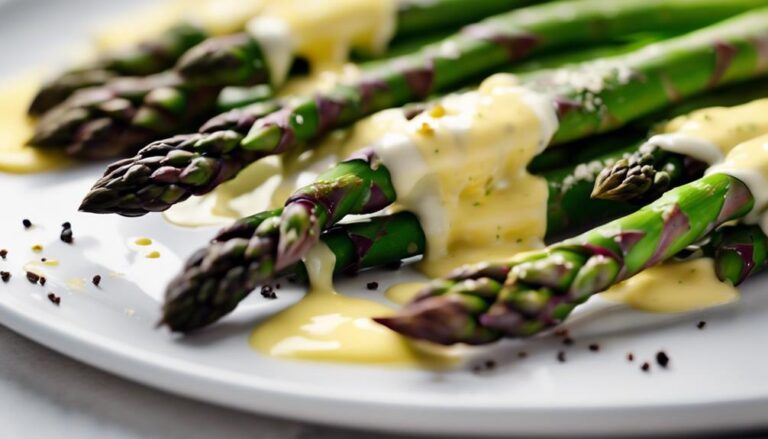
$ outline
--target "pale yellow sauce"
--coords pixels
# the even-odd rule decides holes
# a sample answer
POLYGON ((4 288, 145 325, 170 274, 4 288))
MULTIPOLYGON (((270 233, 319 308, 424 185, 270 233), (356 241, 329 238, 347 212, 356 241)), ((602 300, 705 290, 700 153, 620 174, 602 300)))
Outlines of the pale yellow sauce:
POLYGON ((54 259, 46 259, 45 261, 41 261, 42 264, 49 267, 56 267, 60 265, 60 263, 58 260, 54 259))
POLYGON ((68 279, 65 283, 68 289, 75 291, 81 291, 85 288, 86 282, 85 278, 82 278, 75 277, 68 279))
POLYGON ((252 20, 248 27, 254 38, 260 43, 271 71, 273 83, 281 84, 286 77, 294 56, 300 56, 306 58, 313 69, 323 70, 341 65, 347 60, 351 48, 357 48, 376 53, 382 51, 394 34, 397 5, 396 0, 337 0, 331 5, 325 0, 281 0, 267 2, 262 12, 252 20))
POLYGON ((742 105, 730 107, 715 107, 702 109, 673 119, 660 127, 659 132, 663 135, 650 139, 658 141, 661 146, 673 151, 690 155, 711 164, 718 162, 725 156, 737 145, 754 138, 768 133, 768 120, 765 116, 768 112, 768 98, 756 100, 742 105))
POLYGON ((139 238, 136 238, 133 243, 138 246, 148 246, 152 244, 153 243, 152 239, 143 237, 139 238))
POLYGON ((23 265, 22 270, 25 272, 30 272, 35 274, 39 276, 45 276, 46 274, 42 265, 41 261, 30 261, 23 265))
POLYGON ((620 302, 639 310, 657 313, 678 313, 698 310, 726 304, 736 301, 739 297, 738 290, 730 284, 719 281, 715 272, 714 261, 708 257, 681 262, 669 262, 649 268, 635 276, 612 287, 600 296, 606 300, 620 302))
POLYGON ((393 285, 385 291, 385 297, 392 302, 399 305, 404 305, 412 301, 428 284, 424 282, 406 282, 393 285))
POLYGON ((526 170, 528 162, 546 147, 555 128, 543 120, 541 112, 550 111, 545 100, 540 103, 545 110, 537 111, 536 105, 511 75, 496 75, 483 82, 478 91, 445 97, 438 107, 423 113, 412 120, 390 127, 387 134, 392 141, 383 141, 375 148, 395 179, 399 207, 417 213, 427 236, 428 251, 419 268, 430 276, 441 276, 462 264, 482 261, 507 259, 518 252, 541 247, 546 230, 548 188, 545 179, 528 174, 526 170))
POLYGON ((145 258, 150 259, 156 259, 161 257, 161 254, 157 251, 151 251, 146 254, 145 253, 145 258))
POLYGON ((399 335, 372 321, 371 317, 391 315, 393 310, 379 303, 345 296, 333 291, 332 274, 336 256, 323 244, 319 244, 309 252, 305 260, 310 279, 311 290, 300 302, 270 318, 255 329, 250 338, 251 345, 260 352, 278 358, 301 360, 330 361, 395 365, 443 365, 448 359, 420 351, 399 335))
POLYGON ((34 121, 26 115, 26 110, 30 101, 38 89, 40 84, 39 75, 29 74, 5 82, 0 88, 0 172, 13 173, 33 173, 46 171, 65 166, 70 163, 62 154, 30 147, 26 145, 28 140, 33 136, 34 121))

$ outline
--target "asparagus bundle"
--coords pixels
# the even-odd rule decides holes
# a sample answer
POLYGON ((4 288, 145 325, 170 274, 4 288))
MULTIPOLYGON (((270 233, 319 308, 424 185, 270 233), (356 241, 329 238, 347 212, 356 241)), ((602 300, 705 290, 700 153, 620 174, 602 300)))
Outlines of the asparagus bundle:
MULTIPOLYGON (((764 81, 754 81, 727 88, 679 103, 655 118, 650 118, 614 133, 551 149, 536 157, 528 167, 530 171, 541 175, 548 183, 547 220, 547 235, 552 238, 571 228, 578 228, 603 219, 631 212, 636 208, 617 197, 610 200, 590 199, 591 194, 600 175, 615 164, 636 153, 648 129, 657 120, 690 113, 717 103, 742 104, 768 94, 764 81), (569 159, 577 164, 567 165, 569 159)), ((243 298, 260 283, 270 281, 283 272, 275 267, 281 227, 288 228, 296 218, 293 214, 285 218, 282 209, 246 218, 221 232, 207 249, 200 250, 190 261, 184 271, 169 285, 163 321, 174 330, 184 332, 212 322, 232 310, 239 300, 221 301, 226 307, 189 299, 200 291, 202 282, 207 282, 219 296, 243 298), (248 240, 251 251, 241 255, 238 246, 230 247, 229 239, 248 240), (206 311, 199 311, 193 325, 187 322, 186 316, 193 312, 186 308, 201 304, 206 311), (241 282, 234 285, 222 283, 232 269, 240 275, 241 282), (217 260, 214 271, 202 267, 202 259, 217 260), (255 226, 268 220, 269 224, 260 229, 255 226), (248 267, 244 272, 239 270, 243 265, 248 267)), ((326 205, 331 206, 333 211, 321 211, 314 216, 316 223, 336 223, 342 216, 340 212, 369 212, 387 204, 381 196, 369 197, 376 191, 392 202, 392 184, 385 166, 381 163, 371 166, 371 156, 360 156, 343 162, 318 178, 317 183, 304 188, 292 196, 291 200, 301 200, 297 208, 290 200, 286 205, 299 209, 314 210, 326 205), (374 200, 379 206, 361 208, 360 201, 367 198, 374 200)), ((414 242, 415 251, 407 256, 423 255, 424 243, 408 236, 423 236, 422 226, 416 217, 409 217, 379 236, 375 242, 414 242)), ((700 177, 706 166, 700 162, 694 166, 671 162, 678 170, 667 169, 669 187, 676 187, 700 177)), ((372 243, 367 239, 357 241, 355 248, 363 255, 372 243)), ((388 259, 381 259, 379 263, 394 263, 403 257, 401 253, 393 252, 388 259)), ((325 241, 325 234, 316 229, 312 232, 325 241)), ((340 271, 347 271, 347 263, 340 263, 340 271)), ((334 231, 346 226, 334 226, 334 231)), ((425 104, 420 111, 429 110, 425 104)), ((311 239, 303 247, 311 245, 311 239)), ((368 267, 372 264, 356 264, 368 267)))
POLYGON ((108 53, 85 65, 69 70, 50 80, 43 85, 31 102, 28 111, 30 115, 41 115, 65 100, 77 90, 103 84, 119 76, 142 76, 157 73, 172 67, 187 50, 200 43, 209 36, 201 27, 188 23, 181 23, 166 30, 156 37, 119 51, 108 53))
MULTIPOLYGON (((245 218, 222 230, 211 243, 191 257, 180 274, 168 285, 162 321, 174 331, 187 332, 212 323, 227 314, 258 285, 290 272, 299 263, 294 256, 285 268, 277 268, 276 257, 281 229, 289 229, 296 216, 279 209, 245 218)), ((335 223, 340 217, 339 212, 369 212, 387 203, 384 199, 392 196, 386 168, 381 164, 371 167, 372 156, 362 155, 342 163, 319 178, 317 183, 299 190, 287 204, 292 209, 320 209, 320 216, 327 216, 327 223, 335 223), (333 206, 332 212, 323 212, 321 206, 333 206), (380 205, 374 207, 368 202, 360 204, 366 198, 380 205), (383 193, 385 197, 369 197, 374 192, 383 193)), ((548 184, 548 235, 557 234, 572 226, 582 226, 598 219, 627 212, 634 207, 623 203, 589 199, 593 184, 599 170, 621 158, 627 149, 620 149, 584 163, 551 170, 543 174, 548 184), (587 172, 579 168, 587 165, 587 172)), ((351 264, 348 257, 337 258, 337 271, 395 263, 406 257, 423 255, 425 248, 424 233, 417 217, 407 212, 400 212, 396 223, 392 222, 384 233, 372 234, 346 233, 355 237, 345 242, 346 254, 357 255, 351 264), (381 251, 375 261, 368 257, 374 245, 381 251)), ((333 226, 321 233, 319 227, 314 233, 338 255, 336 248, 326 236, 358 225, 333 226)), ((381 217, 373 217, 370 224, 382 221, 381 217)), ((307 245, 315 240, 306 240, 307 245)))
MULTIPOLYGON (((542 250, 519 255, 506 263, 488 263, 460 268, 447 278, 435 281, 396 316, 376 319, 380 323, 406 336, 447 345, 457 343, 486 344, 504 337, 523 337, 533 335, 561 323, 575 307, 587 300, 590 296, 669 258, 705 237, 720 225, 743 217, 752 210, 754 203, 752 193, 741 181, 726 174, 715 173, 667 192, 662 198, 634 213, 542 250)), ((764 258, 764 252, 744 253, 740 247, 731 245, 731 253, 722 263, 731 264, 740 256, 745 260, 736 268, 722 268, 718 271, 736 284, 749 272, 742 269, 755 263, 750 257, 764 258)))
MULTIPOLYGON (((287 151, 339 127, 346 126, 375 111, 423 98, 433 92, 450 89, 476 75, 489 72, 508 62, 547 49, 602 40, 628 33, 663 26, 678 28, 694 27, 757 4, 751 1, 722 3, 712 0, 655 0, 612 2, 584 0, 528 8, 493 18, 467 28, 458 35, 415 54, 386 61, 367 71, 360 80, 339 85, 331 92, 300 100, 264 117, 248 115, 235 123, 237 130, 206 129, 201 133, 158 141, 141 150, 136 156, 110 166, 85 199, 81 207, 84 211, 135 216, 162 210, 193 195, 203 194, 236 175, 243 167, 266 156, 287 151), (569 12, 570 21, 563 23, 560 17, 569 12)), ((660 44, 651 52, 641 52, 611 59, 607 68, 594 64, 528 78, 531 87, 548 91, 555 90, 561 110, 561 128, 555 141, 562 142, 613 128, 667 104, 671 97, 685 97, 712 87, 757 75, 760 65, 754 43, 766 32, 766 11, 757 11, 734 21, 660 44), (595 105, 588 90, 574 84, 558 83, 564 77, 586 75, 606 85, 602 100, 606 105, 595 105), (668 96, 667 81, 675 85, 676 96, 668 96), (630 97, 643 96, 640 100, 624 99, 625 94, 630 97)))
MULTIPOLYGON (((193 130, 216 109, 216 93, 227 86, 252 86, 269 82, 269 70, 260 47, 247 34, 237 34, 210 39, 188 50, 179 60, 174 71, 167 71, 141 78, 119 78, 109 81, 98 87, 82 90, 50 110, 39 122, 30 143, 34 146, 65 149, 68 154, 85 159, 98 159, 130 154, 138 147, 162 136, 193 130), (157 95, 174 95, 170 105, 157 105, 157 95)), ((468 0, 438 0, 427 3, 415 1, 403 2, 398 12, 396 37, 413 34, 417 25, 422 32, 442 29, 449 25, 470 23, 472 19, 537 1, 533 0, 489 0, 473 1, 473 11, 462 16, 456 12, 468 0)), ((740 7, 725 7, 709 14, 709 21, 743 10, 750 2, 746 0, 738 0, 740 7)))

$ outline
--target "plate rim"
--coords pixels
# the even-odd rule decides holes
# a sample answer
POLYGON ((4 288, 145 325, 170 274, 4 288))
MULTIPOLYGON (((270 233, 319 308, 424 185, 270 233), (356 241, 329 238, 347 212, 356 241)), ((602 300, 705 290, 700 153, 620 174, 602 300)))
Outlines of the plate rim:
MULTIPOLYGON (((46 320, 36 316, 21 303, 21 307, 14 307, 10 300, 0 300, 0 323, 17 333, 66 356, 128 380, 188 398, 253 413, 300 421, 351 428, 406 433, 503 435, 510 433, 508 426, 518 420, 526 420, 513 432, 517 434, 627 434, 668 433, 725 431, 768 426, 764 413, 768 412, 768 397, 751 397, 726 400, 718 399, 693 403, 593 405, 541 405, 507 408, 496 405, 484 405, 479 400, 467 405, 449 400, 427 404, 418 399, 404 400, 395 398, 367 397, 361 393, 352 398, 342 392, 321 394, 300 384, 279 382, 280 389, 263 377, 249 376, 247 382, 237 382, 244 374, 195 364, 189 361, 141 349, 121 341, 92 332, 64 319, 46 320), (340 411, 360 416, 337 416, 340 411), (407 416, 414 409, 418 409, 418 416, 407 416), (621 415, 619 420, 610 421, 615 415, 621 415), (464 422, 465 417, 476 421, 464 422)), ((13 293, 3 299, 13 298, 13 293)))

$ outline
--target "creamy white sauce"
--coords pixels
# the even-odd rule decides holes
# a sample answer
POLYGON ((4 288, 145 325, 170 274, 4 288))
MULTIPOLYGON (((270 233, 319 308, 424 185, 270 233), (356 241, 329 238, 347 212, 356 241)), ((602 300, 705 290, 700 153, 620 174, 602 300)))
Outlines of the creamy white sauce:
POLYGON ((765 116, 768 112, 768 99, 760 99, 745 104, 731 107, 715 107, 698 110, 686 115, 675 118, 661 126, 658 134, 650 138, 647 144, 658 146, 669 151, 686 155, 697 159, 711 165, 721 162, 731 149, 743 142, 764 134, 768 134, 768 120, 765 116))
POLYGON ((748 187, 754 198, 754 206, 743 222, 754 224, 761 224, 764 232, 768 234, 768 217, 765 212, 768 207, 768 135, 764 135, 740 144, 731 150, 722 162, 709 168, 707 174, 721 173, 729 175, 740 180, 748 187))
POLYGON ((428 249, 422 269, 431 275, 441 274, 463 263, 510 257, 517 251, 540 247, 546 230, 546 204, 548 193, 545 181, 526 172, 526 167, 530 160, 548 145, 558 126, 557 117, 551 99, 519 86, 513 75, 495 75, 485 81, 477 91, 446 96, 428 110, 408 121, 396 110, 389 111, 388 117, 400 121, 372 146, 392 175, 398 197, 398 207, 416 213, 427 237, 428 249))

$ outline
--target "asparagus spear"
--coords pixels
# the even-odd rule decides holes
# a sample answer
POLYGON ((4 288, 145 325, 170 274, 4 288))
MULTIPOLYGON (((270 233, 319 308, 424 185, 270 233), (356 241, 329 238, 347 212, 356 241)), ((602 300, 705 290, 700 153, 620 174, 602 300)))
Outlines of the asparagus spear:
POLYGON ((170 28, 155 38, 125 49, 103 55, 89 64, 68 70, 45 83, 33 98, 28 110, 29 115, 41 116, 53 109, 79 90, 99 86, 103 86, 118 78, 152 75, 173 68, 187 51, 208 40, 209 34, 194 24, 183 23, 170 28))
POLYGON ((65 72, 45 83, 33 99, 28 110, 30 115, 40 115, 48 111, 63 101, 77 90, 103 84, 119 76, 142 76, 157 73, 172 67, 184 52, 203 41, 208 35, 201 27, 188 23, 182 23, 170 28, 154 38, 142 42, 135 46, 106 54, 90 63, 65 72))
MULTIPOLYGON (((132 216, 162 210, 193 195, 203 194, 235 175, 245 166, 263 157, 284 152, 340 126, 345 126, 378 109, 399 105, 451 87, 466 78, 532 52, 598 36, 602 38, 664 23, 680 25, 696 15, 711 17, 715 3, 683 1, 645 1, 609 2, 586 0, 525 9, 470 27, 451 40, 456 50, 448 56, 437 47, 428 47, 422 53, 389 61, 370 71, 359 81, 338 86, 334 91, 295 103, 254 121, 252 126, 243 125, 240 132, 218 131, 197 134, 187 142, 158 141, 141 150, 135 157, 111 166, 84 199, 81 210, 97 213, 115 213, 132 216), (573 20, 563 24, 559 18, 566 11, 573 13, 573 20), (172 164, 168 154, 188 157, 172 164), (584 33, 584 25, 595 31, 584 33), (168 175, 185 175, 184 180, 168 175)), ((758 10, 719 25, 661 43, 623 56, 552 72, 526 75, 524 79, 531 88, 554 94, 560 111, 560 128, 554 142, 563 142, 611 129, 665 106, 674 98, 689 96, 720 85, 760 75, 760 54, 754 43, 768 32, 768 11, 758 10), (587 90, 585 84, 601 84, 601 90, 587 90)))
MULTIPOLYGON (((435 281, 396 316, 376 319, 380 323, 406 336, 448 345, 456 343, 479 344, 489 343, 504 337, 521 337, 533 335, 561 323, 575 307, 587 300, 590 296, 669 258, 703 238, 723 223, 741 218, 753 208, 754 200, 748 188, 739 180, 724 174, 715 173, 667 192, 662 198, 634 213, 542 250, 520 255, 505 263, 490 263, 460 268, 447 278, 435 281)), ((721 269, 721 274, 732 275, 733 269, 721 269)))
MULTIPOLYGON (((383 164, 371 167, 372 156, 363 156, 343 162, 318 179, 318 183, 299 190, 287 204, 295 213, 281 209, 248 217, 221 231, 211 244, 191 257, 184 269, 168 286, 163 321, 174 331, 186 332, 209 324, 227 314, 260 283, 269 282, 292 268, 276 269, 281 228, 286 229, 299 218, 306 220, 305 212, 327 205, 330 210, 317 216, 325 221, 314 220, 314 236, 329 244, 327 226, 333 230, 347 230, 348 225, 332 226, 341 216, 340 211, 361 213, 379 209, 393 200, 389 174, 383 164), (215 291, 211 297, 218 297, 217 302, 206 302, 199 310, 197 304, 204 301, 195 299, 205 284, 205 290, 215 291), (234 285, 225 281, 227 273, 236 270, 240 281, 234 285), (187 318, 193 313, 197 316, 193 321, 187 318), (371 200, 361 206, 361 200, 371 200)), ((634 207, 628 204, 590 199, 592 184, 600 168, 624 156, 625 150, 621 149, 591 161, 593 165, 583 164, 550 171, 543 175, 549 186, 548 211, 548 231, 549 235, 561 233, 566 227, 584 225, 591 221, 624 213, 634 207), (578 168, 587 166, 587 171, 578 168)), ((368 267, 396 262, 403 258, 402 245, 406 245, 407 256, 421 256, 425 248, 423 233, 419 219, 409 214, 373 240, 382 251, 375 261, 368 258, 354 266, 368 267)), ((357 238, 344 245, 354 254, 369 254, 372 243, 370 234, 366 239, 357 238)), ((350 264, 340 261, 336 267, 341 271, 349 271, 350 264)), ((303 241, 307 247, 316 240, 303 241)), ((380 220, 374 217, 370 222, 375 223, 380 220)), ((290 260, 298 263, 294 255, 290 260)), ((333 252, 338 250, 331 244, 333 252)))
MULTIPOLYGON (((219 234, 207 248, 202 249, 190 258, 185 267, 184 274, 174 279, 169 286, 160 324, 167 325, 172 331, 187 332, 209 325, 230 312, 259 284, 270 281, 274 278, 273 267, 268 261, 252 257, 264 245, 270 245, 267 239, 262 239, 256 235, 271 227, 269 219, 281 214, 279 210, 244 219, 219 234)), ((390 216, 378 217, 365 221, 333 228, 324 233, 321 239, 332 250, 336 257, 335 272, 347 272, 394 262, 422 253, 426 245, 425 237, 414 214, 402 212, 390 216)), ((282 270, 280 274, 306 278, 304 265, 300 262, 282 270)))
MULTIPOLYGON (((189 50, 180 58, 174 71, 165 71, 146 78, 117 78, 95 88, 82 90, 49 111, 39 122, 30 143, 35 146, 62 149, 79 158, 96 159, 132 154, 138 147, 161 137, 189 131, 201 123, 201 116, 209 116, 216 111, 216 100, 206 98, 211 89, 217 91, 227 86, 252 86, 269 82, 269 73, 260 48, 247 34, 236 34, 207 40, 189 50), (171 118, 158 111, 151 97, 171 91, 179 102, 196 104, 191 106, 179 105, 171 118), (124 84, 127 80, 132 85, 126 89, 124 84), (121 110, 116 112, 110 110, 116 106, 121 110)), ((397 32, 414 32, 409 26, 420 24, 423 31, 430 31, 433 24, 438 29, 458 20, 456 13, 457 4, 468 0, 439 0, 426 3, 416 1, 403 3, 398 15, 398 22, 404 22, 397 32)), ((475 12, 466 14, 464 24, 474 16, 495 12, 499 8, 507 8, 540 0, 481 0, 475 12)), ((752 0, 738 0, 739 7, 723 7, 703 14, 711 21, 745 9, 752 0)))

